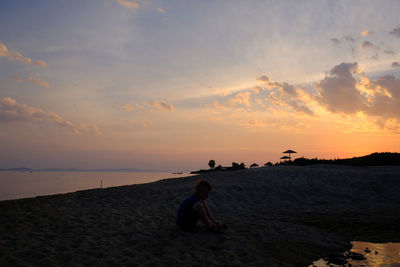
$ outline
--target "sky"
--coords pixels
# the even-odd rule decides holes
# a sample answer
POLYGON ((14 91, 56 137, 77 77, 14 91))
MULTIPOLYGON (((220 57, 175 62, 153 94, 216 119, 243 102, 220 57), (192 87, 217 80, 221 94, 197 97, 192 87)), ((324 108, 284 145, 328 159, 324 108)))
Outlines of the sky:
POLYGON ((184 171, 205 168, 211 159, 224 166, 237 162, 264 164, 279 161, 283 151, 290 149, 297 151, 294 157, 342 158, 364 155, 375 152, 400 152, 400 21, 398 17, 400 2, 396 0, 329 1, 305 0, 300 1, 178 0, 83 0, 79 1, 61 0, 2 0, 0 13, 0 168, 26 167, 39 168, 134 168, 184 171))

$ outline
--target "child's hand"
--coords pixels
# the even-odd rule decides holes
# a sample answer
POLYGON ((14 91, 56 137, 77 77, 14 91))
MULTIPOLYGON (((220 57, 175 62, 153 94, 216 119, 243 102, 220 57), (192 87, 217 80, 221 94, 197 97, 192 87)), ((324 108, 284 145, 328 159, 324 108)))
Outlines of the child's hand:
POLYGON ((219 222, 216 223, 219 230, 220 228, 222 230, 227 228, 227 225, 223 224, 219 222))

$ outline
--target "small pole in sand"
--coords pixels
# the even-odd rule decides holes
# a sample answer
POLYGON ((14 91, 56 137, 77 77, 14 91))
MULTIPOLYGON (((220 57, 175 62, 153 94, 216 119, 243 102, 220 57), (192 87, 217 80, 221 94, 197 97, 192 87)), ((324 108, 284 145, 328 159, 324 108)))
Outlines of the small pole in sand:
POLYGON ((101 190, 102 188, 102 179, 101 181, 101 190))

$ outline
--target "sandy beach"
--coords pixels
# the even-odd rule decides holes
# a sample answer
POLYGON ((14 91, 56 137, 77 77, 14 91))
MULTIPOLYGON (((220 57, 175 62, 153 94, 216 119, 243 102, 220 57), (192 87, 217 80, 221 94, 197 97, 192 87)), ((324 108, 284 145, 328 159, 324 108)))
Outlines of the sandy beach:
POLYGON ((306 167, 284 166, 250 169, 228 172, 215 172, 184 178, 166 179, 152 183, 82 191, 72 193, 0 202, 0 266, 148 266, 193 266, 235 265, 244 266, 306 266, 332 252, 343 252, 350 248, 350 241, 387 242, 400 242, 400 167, 353 167, 316 165, 306 167), (180 203, 193 192, 195 181, 201 178, 209 180, 213 187, 208 203, 216 218, 230 227, 220 234, 207 233, 200 224, 194 233, 181 232, 175 225, 176 213, 180 203))

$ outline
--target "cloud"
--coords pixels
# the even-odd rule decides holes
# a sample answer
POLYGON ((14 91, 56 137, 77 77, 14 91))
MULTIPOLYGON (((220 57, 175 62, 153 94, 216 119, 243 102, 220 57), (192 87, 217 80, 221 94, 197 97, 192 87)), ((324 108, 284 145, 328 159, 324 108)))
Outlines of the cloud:
POLYGON ((350 36, 345 36, 344 39, 348 42, 353 42, 351 43, 355 42, 355 39, 350 36))
MULTIPOLYGON (((39 86, 40 86, 44 87, 49 88, 51 87, 50 83, 38 77, 34 78, 35 77, 30 77, 26 80, 39 86)), ((19 76, 15 75, 12 76, 12 77, 15 82, 19 83, 23 82, 23 78, 19 76)))
POLYGON ((372 80, 364 75, 360 70, 357 63, 341 63, 333 68, 327 77, 315 84, 314 86, 318 94, 312 97, 324 108, 333 113, 339 113, 348 115, 355 114, 363 114, 367 115, 370 121, 374 121, 378 126, 386 128, 390 130, 400 129, 400 79, 392 75, 385 75, 372 80))
POLYGON ((282 83, 278 85, 281 86, 282 90, 287 94, 293 96, 297 96, 297 92, 295 87, 292 85, 285 82, 282 83))
POLYGON ((20 83, 24 80, 19 76, 15 75, 13 75, 11 76, 14 81, 18 83, 20 83))
POLYGON ((370 100, 369 106, 365 113, 370 115, 377 116, 384 120, 393 119, 400 121, 400 80, 392 75, 384 75, 386 76, 379 77, 375 80, 370 81, 369 79, 366 83, 366 86, 372 91, 373 96, 370 100))
POLYGON ((77 124, 69 121, 63 118, 59 115, 53 112, 47 112, 39 108, 29 106, 25 104, 20 104, 15 100, 9 97, 0 98, 0 123, 6 123, 25 122, 29 123, 42 122, 47 122, 55 124, 63 127, 67 127, 73 130, 77 134, 82 131, 86 131, 92 134, 97 135, 101 135, 101 131, 97 127, 96 125, 77 124))
POLYGON ((40 78, 36 78, 30 77, 29 76, 28 81, 37 85, 40 86, 44 87, 49 88, 51 87, 50 83, 40 78))
POLYGON ((390 55, 393 56, 396 54, 393 50, 384 50, 384 54, 390 55))
POLYGON ((31 58, 23 56, 21 53, 13 51, 9 51, 7 47, 4 44, 0 43, 0 57, 5 57, 10 61, 17 61, 22 62, 28 64, 35 65, 43 68, 47 66, 47 64, 42 60, 33 61, 31 58))
POLYGON ((364 36, 373 35, 374 33, 374 32, 369 30, 365 30, 361 32, 361 35, 364 36))
POLYGON ((156 10, 160 13, 164 14, 165 12, 166 11, 162 8, 157 8, 156 10))
POLYGON ((123 0, 117 0, 118 3, 122 6, 129 9, 135 9, 139 8, 139 4, 135 1, 123 0))
POLYGON ((304 104, 300 104, 297 102, 293 101, 289 101, 288 104, 290 106, 297 112, 302 113, 313 116, 315 115, 313 111, 305 105, 304 104))
POLYGON ((87 126, 83 124, 81 124, 81 126, 82 128, 87 130, 90 134, 97 136, 101 136, 102 134, 102 133, 96 125, 91 125, 87 126))
POLYGON ((396 27, 398 28, 394 28, 391 32, 390 30, 389 34, 396 35, 394 36, 400 37, 400 27, 396 27))
POLYGON ((133 109, 133 105, 129 104, 124 104, 126 105, 121 105, 121 109, 122 108, 127 111, 132 111, 133 109))
POLYGON ((162 101, 153 100, 147 104, 153 107, 156 107, 157 109, 161 110, 165 109, 163 110, 173 111, 175 110, 174 106, 164 101, 162 101))
POLYGON ((336 38, 331 38, 330 40, 333 44, 338 45, 342 42, 338 39, 336 38))
POLYGON ((135 107, 140 109, 151 108, 155 108, 159 110, 175 111, 175 107, 171 104, 170 104, 165 101, 152 100, 152 101, 145 102, 136 104, 135 106, 130 104, 126 104, 119 106, 123 109, 127 111, 132 111, 135 107))
POLYGON ((325 107, 328 111, 351 114, 364 109, 366 98, 358 91, 356 86, 357 82, 352 74, 361 72, 360 71, 357 63, 341 63, 330 70, 329 75, 315 84, 315 88, 318 92, 316 99, 321 106, 325 107))
POLYGON ((207 106, 225 115, 237 114, 236 120, 246 125, 273 127, 274 123, 262 123, 262 115, 271 113, 275 116, 286 117, 294 113, 311 117, 318 118, 319 116, 315 111, 341 115, 339 121, 349 123, 345 126, 350 132, 364 130, 368 131, 368 127, 372 126, 377 129, 383 127, 390 131, 400 133, 400 79, 388 74, 371 81, 359 67, 357 62, 351 63, 344 62, 333 67, 324 78, 306 87, 272 80, 265 75, 255 78, 263 84, 214 98, 213 103, 207 106), (362 120, 364 126, 360 128, 356 125, 358 120, 362 120))
POLYGON ((256 81, 264 83, 261 85, 233 92, 220 96, 212 103, 211 107, 220 110, 227 109, 236 110, 239 112, 259 112, 267 110, 271 111, 284 110, 289 113, 298 113, 304 115, 308 115, 315 116, 314 112, 306 104, 303 99, 302 88, 298 88, 294 85, 284 82, 280 82, 272 81, 267 75, 263 75, 256 78, 256 81))
POLYGON ((250 95, 251 97, 252 92, 242 92, 238 93, 232 98, 227 102, 231 105, 243 105, 249 107, 251 106, 250 99, 250 95))
POLYGON ((373 45, 372 43, 368 41, 365 41, 359 46, 364 49, 366 48, 370 48, 374 46, 373 45))
POLYGON ((399 68, 400 67, 400 63, 398 62, 394 62, 391 64, 392 68, 399 68))
POLYGON ((268 82, 269 80, 269 79, 266 75, 262 75, 262 76, 256 78, 256 81, 263 82, 268 82))

